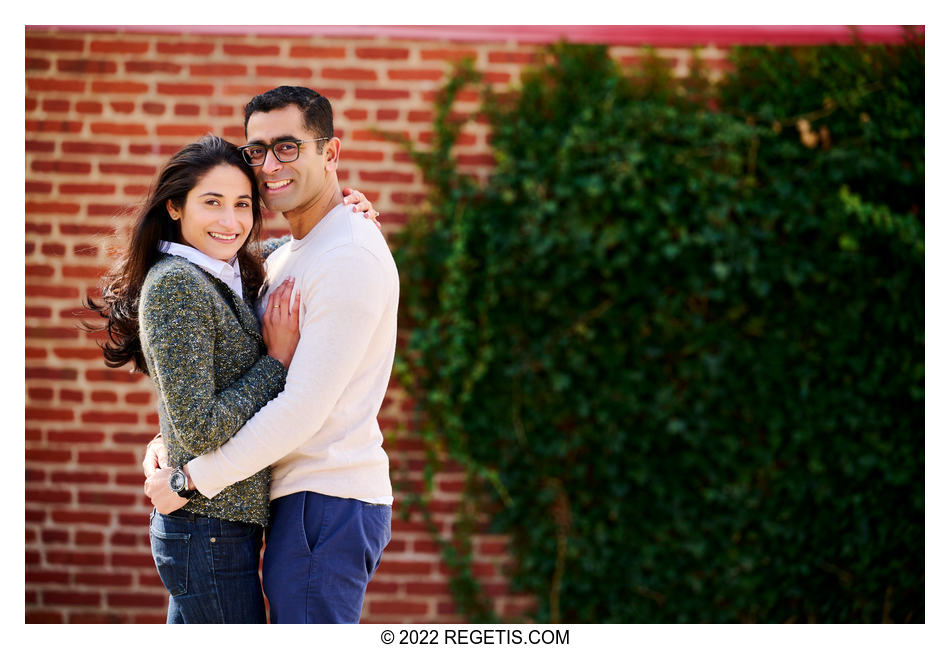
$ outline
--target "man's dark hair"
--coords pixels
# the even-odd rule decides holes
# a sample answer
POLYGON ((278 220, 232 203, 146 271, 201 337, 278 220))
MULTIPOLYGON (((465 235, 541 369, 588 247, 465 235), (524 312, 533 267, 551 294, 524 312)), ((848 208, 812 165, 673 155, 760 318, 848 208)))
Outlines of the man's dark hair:
POLYGON ((329 100, 312 89, 298 86, 280 86, 255 96, 244 108, 244 116, 245 138, 247 134, 247 126, 250 116, 256 112, 268 112, 283 108, 289 105, 296 105, 304 114, 305 126, 317 136, 330 138, 334 137, 332 109, 329 100))

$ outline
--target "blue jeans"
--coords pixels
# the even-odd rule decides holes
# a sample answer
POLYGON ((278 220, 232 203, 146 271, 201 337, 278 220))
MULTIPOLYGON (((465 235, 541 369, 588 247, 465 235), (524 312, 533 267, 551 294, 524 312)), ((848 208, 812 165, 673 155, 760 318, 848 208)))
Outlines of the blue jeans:
POLYGON ((272 623, 358 623, 367 586, 379 565, 383 550, 390 540, 392 508, 386 505, 374 505, 357 500, 328 496, 312 492, 299 492, 271 501, 271 524, 268 529, 263 566, 263 584, 269 603, 272 623))
POLYGON ((267 623, 259 575, 260 556, 263 528, 259 525, 237 522, 197 515, 181 510, 165 515, 153 511, 150 517, 150 537, 153 557, 160 577, 170 596, 166 623, 267 623))

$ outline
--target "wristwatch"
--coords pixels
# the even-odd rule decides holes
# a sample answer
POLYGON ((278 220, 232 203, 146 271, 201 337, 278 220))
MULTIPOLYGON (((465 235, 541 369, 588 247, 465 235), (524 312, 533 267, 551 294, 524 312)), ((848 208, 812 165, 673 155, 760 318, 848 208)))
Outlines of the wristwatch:
POLYGON ((169 481, 169 485, 170 489, 182 498, 189 499, 193 497, 196 493, 196 490, 191 490, 187 489, 188 481, 188 477, 181 468, 177 468, 170 474, 169 481))

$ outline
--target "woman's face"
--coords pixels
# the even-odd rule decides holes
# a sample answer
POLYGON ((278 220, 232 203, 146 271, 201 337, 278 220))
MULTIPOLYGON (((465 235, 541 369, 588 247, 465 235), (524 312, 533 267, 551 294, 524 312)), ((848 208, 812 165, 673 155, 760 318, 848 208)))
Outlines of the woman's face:
POLYGON ((247 176, 240 170, 232 165, 222 164, 211 169, 203 176, 187 195, 183 209, 175 209, 170 202, 167 206, 170 216, 180 221, 182 243, 189 245, 215 259, 229 261, 240 249, 248 238, 253 225, 252 188, 247 176))

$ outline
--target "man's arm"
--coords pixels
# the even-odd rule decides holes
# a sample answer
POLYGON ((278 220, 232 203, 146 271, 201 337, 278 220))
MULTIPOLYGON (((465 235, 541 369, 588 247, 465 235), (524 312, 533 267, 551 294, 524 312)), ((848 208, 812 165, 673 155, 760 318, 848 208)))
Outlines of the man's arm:
POLYGON ((321 429, 364 357, 368 346, 392 295, 391 279, 380 260, 364 249, 356 246, 344 246, 327 254, 312 277, 300 282, 305 313, 301 315, 301 338, 288 373, 284 391, 260 411, 223 446, 188 463, 187 470, 196 488, 205 496, 212 497, 231 484, 245 478, 274 463, 313 437, 321 429))

